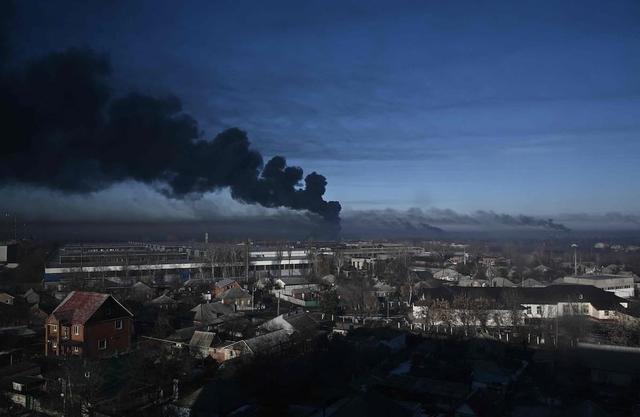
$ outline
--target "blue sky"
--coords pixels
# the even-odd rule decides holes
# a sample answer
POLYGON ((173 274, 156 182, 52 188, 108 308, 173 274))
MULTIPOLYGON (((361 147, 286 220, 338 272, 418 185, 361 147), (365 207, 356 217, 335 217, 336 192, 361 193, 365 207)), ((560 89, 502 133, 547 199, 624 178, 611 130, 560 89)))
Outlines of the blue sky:
POLYGON ((21 59, 71 46, 87 46, 108 52, 114 67, 113 86, 120 91, 135 89, 154 94, 175 93, 183 100, 185 109, 197 118, 207 138, 226 127, 237 126, 247 131, 255 147, 267 156, 282 154, 292 163, 328 176, 327 198, 340 200, 345 210, 423 207, 450 208, 459 211, 488 210, 539 215, 573 212, 640 211, 637 181, 640 175, 640 6, 637 1, 271 1, 155 1, 128 2, 75 2, 19 1, 14 38, 15 52, 21 59))

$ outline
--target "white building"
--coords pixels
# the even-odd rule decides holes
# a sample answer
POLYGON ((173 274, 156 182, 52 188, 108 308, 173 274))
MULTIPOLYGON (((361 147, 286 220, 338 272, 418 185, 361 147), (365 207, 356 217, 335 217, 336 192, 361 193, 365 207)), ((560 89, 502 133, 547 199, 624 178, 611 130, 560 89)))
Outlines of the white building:
POLYGON ((633 298, 635 294, 634 281, 633 276, 617 275, 608 275, 601 274, 597 275, 567 276, 553 280, 553 284, 569 284, 588 285, 596 287, 615 294, 616 296, 624 298, 633 298))

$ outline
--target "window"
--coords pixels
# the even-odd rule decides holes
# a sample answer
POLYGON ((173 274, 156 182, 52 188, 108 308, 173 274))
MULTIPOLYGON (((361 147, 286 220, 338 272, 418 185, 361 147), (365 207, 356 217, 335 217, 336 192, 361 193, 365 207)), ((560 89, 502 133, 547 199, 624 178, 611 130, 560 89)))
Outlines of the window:
POLYGON ((51 325, 51 332, 57 332, 57 325, 51 325))
POLYGON ((121 320, 115 320, 115 328, 119 330, 123 328, 123 321, 121 320))
POLYGON ((542 313, 542 308, 541 306, 537 306, 536 309, 536 313, 537 315, 541 315, 542 313))
POLYGON ((586 304, 582 304, 582 313, 584 314, 588 314, 589 312, 589 306, 586 304))
POLYGON ((74 346, 73 348, 73 352, 74 354, 78 354, 79 352, 80 351, 78 346, 74 346))
POLYGON ((98 349, 101 350, 105 350, 107 347, 107 340, 105 339, 99 339, 98 342, 98 349))
POLYGON ((526 306, 526 314, 529 314, 530 315, 532 311, 531 306, 526 306))
POLYGON ((608 310, 605 310, 604 312, 604 316, 609 316, 609 314, 610 314, 608 310))

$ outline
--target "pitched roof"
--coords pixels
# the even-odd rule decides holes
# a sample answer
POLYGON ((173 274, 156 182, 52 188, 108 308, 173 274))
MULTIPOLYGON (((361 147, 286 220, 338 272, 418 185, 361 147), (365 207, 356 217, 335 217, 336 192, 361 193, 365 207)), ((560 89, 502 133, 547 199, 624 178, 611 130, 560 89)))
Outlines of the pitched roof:
POLYGON ((196 330, 193 335, 189 343, 190 346, 202 348, 207 348, 211 347, 215 339, 215 335, 213 332, 199 331, 196 330))
POLYGON ((227 278, 223 278, 223 279, 214 283, 214 286, 218 288, 222 288, 228 285, 231 285, 236 282, 235 280, 227 278))
POLYGON ((101 293, 77 291, 72 291, 60 304, 52 313, 58 320, 67 320, 73 323, 78 323, 83 324, 87 322, 104 303, 107 299, 111 298, 125 310, 128 314, 132 316, 132 314, 114 298, 110 295, 101 293))
POLYGON ((148 285, 143 282, 139 281, 134 284, 133 284, 131 288, 134 290, 139 291, 153 291, 153 289, 148 285))
POLYGON ((242 289, 237 287, 234 287, 228 290, 227 290, 219 296, 219 298, 224 299, 230 299, 251 298, 250 294, 246 291, 242 289))
POLYGON ((149 302, 151 304, 174 304, 178 302, 165 294, 163 294, 158 297, 154 299, 149 302))
POLYGON ((226 315, 230 315, 234 313, 233 308, 220 302, 211 303, 200 304, 189 311, 196 313, 194 315, 194 320, 207 323, 216 321, 219 316, 226 315))
POLYGON ((502 277, 495 277, 491 279, 492 286, 499 287, 515 287, 516 285, 510 280, 506 278, 502 277))
POLYGON ((285 343, 289 340, 290 334, 286 329, 276 330, 276 331, 244 340, 246 344, 254 354, 259 353, 265 353, 281 344, 285 343))
POLYGON ((524 287, 543 287, 546 285, 537 280, 532 278, 529 278, 522 281, 521 286, 524 287))
POLYGON ((286 330, 290 332, 298 332, 304 336, 314 333, 318 328, 318 322, 307 313, 303 312, 304 313, 298 313, 282 314, 260 325, 259 328, 269 331, 282 330, 286 330))

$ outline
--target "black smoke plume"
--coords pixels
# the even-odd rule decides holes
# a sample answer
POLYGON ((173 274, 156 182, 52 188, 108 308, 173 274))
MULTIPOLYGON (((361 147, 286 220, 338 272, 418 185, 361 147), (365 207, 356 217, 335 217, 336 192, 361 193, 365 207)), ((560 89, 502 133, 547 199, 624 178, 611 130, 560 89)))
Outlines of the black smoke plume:
POLYGON ((203 140, 196 121, 182 110, 180 101, 174 97, 153 97, 134 93, 113 99, 108 82, 111 67, 107 57, 88 50, 73 49, 51 54, 27 64, 24 68, 3 71, 0 77, 0 111, 3 128, 3 148, 0 154, 0 181, 6 183, 26 183, 72 193, 85 193, 104 189, 117 182, 133 180, 155 186, 174 199, 229 187, 233 198, 248 203, 257 203, 267 207, 285 207, 313 212, 332 222, 340 222, 340 203, 323 199, 327 183, 325 177, 314 172, 303 178, 302 168, 288 166, 284 157, 276 156, 264 164, 260 153, 252 149, 246 133, 236 128, 225 130, 212 140, 203 140))
POLYGON ((395 225, 402 228, 436 232, 442 228, 446 230, 451 226, 463 226, 483 228, 493 228, 497 227, 510 228, 522 228, 526 227, 550 230, 561 232, 570 232, 569 228, 551 219, 545 219, 524 215, 512 215, 490 211, 475 211, 469 214, 459 213, 450 209, 443 209, 431 208, 424 210, 417 208, 412 208, 405 211, 393 210, 394 209, 378 210, 352 211, 345 214, 345 223, 367 222, 374 225, 395 225))

